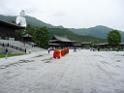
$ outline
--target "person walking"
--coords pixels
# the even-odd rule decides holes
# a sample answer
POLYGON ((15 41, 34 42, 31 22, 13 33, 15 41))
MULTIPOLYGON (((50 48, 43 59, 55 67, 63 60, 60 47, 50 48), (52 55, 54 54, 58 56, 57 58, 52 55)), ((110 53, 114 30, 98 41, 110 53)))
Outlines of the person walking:
POLYGON ((5 46, 3 42, 2 46, 4 47, 5 46))
POLYGON ((8 54, 8 49, 6 47, 5 52, 5 57, 7 60, 8 54))
POLYGON ((50 54, 51 48, 48 48, 48 54, 50 54))
POLYGON ((29 49, 29 54, 31 54, 31 49, 29 49))
POLYGON ((26 47, 24 51, 25 51, 25 55, 26 53, 26 47))

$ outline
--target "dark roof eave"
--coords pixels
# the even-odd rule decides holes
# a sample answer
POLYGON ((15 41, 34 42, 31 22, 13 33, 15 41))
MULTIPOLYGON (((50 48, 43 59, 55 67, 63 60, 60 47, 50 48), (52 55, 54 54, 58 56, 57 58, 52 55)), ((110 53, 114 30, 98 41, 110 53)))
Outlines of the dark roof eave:
POLYGON ((55 43, 49 43, 49 45, 54 45, 59 46, 61 44, 55 43))
POLYGON ((0 26, 9 27, 7 28, 16 29, 18 30, 19 29, 25 29, 25 27, 19 26, 15 24, 7 22, 0 20, 0 26))
POLYGON ((74 41, 72 41, 67 38, 55 35, 53 36, 59 41, 63 42, 74 43, 74 41))

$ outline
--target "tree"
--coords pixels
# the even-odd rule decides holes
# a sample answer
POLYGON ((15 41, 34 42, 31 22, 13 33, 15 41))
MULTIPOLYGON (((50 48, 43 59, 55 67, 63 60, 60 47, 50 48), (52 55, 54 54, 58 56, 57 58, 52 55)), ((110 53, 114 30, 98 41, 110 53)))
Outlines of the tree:
POLYGON ((48 45, 49 35, 48 31, 46 27, 41 27, 43 28, 35 28, 33 35, 33 39, 35 42, 36 43, 41 47, 46 48, 48 48, 48 45))
POLYGON ((108 34, 108 42, 110 46, 118 46, 121 42, 121 36, 119 32, 120 31, 114 30, 112 31, 108 34))
POLYGON ((35 33, 36 27, 29 26, 31 25, 29 23, 26 28, 26 32, 25 30, 24 34, 29 34, 33 36, 34 31, 35 33))

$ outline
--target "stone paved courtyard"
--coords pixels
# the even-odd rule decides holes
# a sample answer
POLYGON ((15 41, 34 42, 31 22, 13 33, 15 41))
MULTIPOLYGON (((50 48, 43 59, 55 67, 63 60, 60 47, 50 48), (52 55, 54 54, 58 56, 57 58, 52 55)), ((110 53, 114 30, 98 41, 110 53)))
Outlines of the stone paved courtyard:
POLYGON ((52 58, 48 55, 41 55, 33 57, 27 60, 22 60, 19 62, 11 64, 5 65, 7 66, 0 65, 0 93, 124 93, 124 52, 92 52, 88 50, 79 50, 76 52, 71 51, 69 54, 64 57, 60 59, 54 59, 52 58))

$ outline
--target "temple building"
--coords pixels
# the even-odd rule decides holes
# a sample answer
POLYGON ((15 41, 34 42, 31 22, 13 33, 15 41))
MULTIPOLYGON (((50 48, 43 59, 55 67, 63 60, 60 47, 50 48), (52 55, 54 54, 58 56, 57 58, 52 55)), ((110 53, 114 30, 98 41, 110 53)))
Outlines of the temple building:
POLYGON ((24 27, 11 23, 0 20, 0 38, 5 39, 13 38, 18 39, 22 38, 18 36, 19 31, 23 30, 24 32, 25 27, 24 27))
POLYGON ((62 47, 60 48, 67 47, 73 47, 73 46, 75 42, 71 40, 66 37, 62 37, 55 35, 54 35, 50 41, 49 39, 49 46, 52 47, 62 47))

